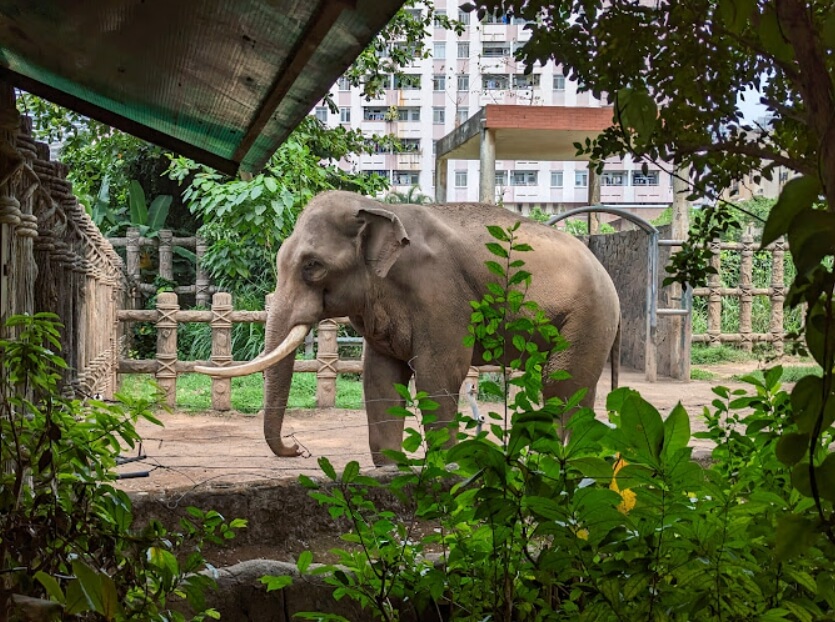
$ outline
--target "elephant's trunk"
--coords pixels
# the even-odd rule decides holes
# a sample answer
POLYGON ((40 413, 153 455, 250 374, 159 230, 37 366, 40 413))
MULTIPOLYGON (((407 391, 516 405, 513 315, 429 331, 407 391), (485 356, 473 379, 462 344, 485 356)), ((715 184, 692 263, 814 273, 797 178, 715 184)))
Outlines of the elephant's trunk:
POLYGON ((238 377, 248 375, 266 370, 284 359, 294 352, 304 341, 305 337, 310 330, 310 326, 301 324, 293 327, 279 346, 250 362, 235 366, 227 367, 217 367, 195 366, 194 372, 225 378, 238 377))

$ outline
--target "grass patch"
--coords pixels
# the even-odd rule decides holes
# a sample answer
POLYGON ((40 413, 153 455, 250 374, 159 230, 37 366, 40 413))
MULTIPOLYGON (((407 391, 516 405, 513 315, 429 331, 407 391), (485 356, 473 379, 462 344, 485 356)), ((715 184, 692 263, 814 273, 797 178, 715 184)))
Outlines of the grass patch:
MULTIPOLYGON (((817 365, 799 365, 797 366, 787 366, 783 368, 783 374, 781 378, 781 383, 795 383, 803 377, 811 374, 820 377, 822 376, 822 368, 817 365)), ((733 380, 741 380, 747 375, 751 375, 763 381, 763 374, 761 370, 755 370, 749 374, 737 375, 733 376, 733 380)))
POLYGON ((697 380, 708 381, 715 379, 718 375, 713 372, 697 368, 691 368, 690 378, 693 380, 697 380))
POLYGON ((701 344, 693 344, 691 351, 691 364, 696 365, 716 364, 727 362, 739 362, 753 360, 757 357, 753 354, 726 344, 722 344, 715 347, 708 346, 701 344))
MULTIPOLYGON (((205 411, 211 409, 211 378, 201 374, 185 374, 178 377, 177 385, 177 402, 176 409, 180 411, 205 411)), ((254 414, 263 407, 263 377, 260 373, 253 375, 232 379, 232 409, 240 412, 254 414)), ((288 408, 316 408, 316 379, 313 373, 295 374, 288 402, 288 408)), ((337 377, 336 408, 357 409, 363 408, 363 394, 361 381, 337 377)), ((120 391, 134 397, 152 398, 155 393, 155 384, 152 375, 129 375, 124 377, 120 391)))

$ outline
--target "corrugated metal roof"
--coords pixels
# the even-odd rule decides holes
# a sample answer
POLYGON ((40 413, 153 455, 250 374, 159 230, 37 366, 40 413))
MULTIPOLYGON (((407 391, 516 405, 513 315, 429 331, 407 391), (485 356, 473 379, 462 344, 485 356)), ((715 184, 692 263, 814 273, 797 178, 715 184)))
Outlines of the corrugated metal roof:
POLYGON ((0 0, 0 76, 24 89, 228 173, 260 170, 274 151, 399 8, 403 0, 9 0, 0 0))

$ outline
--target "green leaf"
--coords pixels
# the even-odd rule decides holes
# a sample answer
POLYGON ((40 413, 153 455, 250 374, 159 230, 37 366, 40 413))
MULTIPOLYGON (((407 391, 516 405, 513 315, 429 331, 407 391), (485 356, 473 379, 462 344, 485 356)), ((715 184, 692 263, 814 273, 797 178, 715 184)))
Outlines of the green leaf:
POLYGON ((791 395, 791 404, 796 424, 801 432, 811 433, 823 406, 822 400, 823 386, 823 380, 819 377, 812 375, 807 375, 800 379, 792 390, 791 395))
POLYGON ((486 227, 491 236, 496 239, 503 242, 509 242, 510 239, 505 231, 502 227, 494 225, 487 225, 486 227))
POLYGON ((130 217, 131 224, 135 226, 146 225, 148 220, 148 216, 147 205, 144 191, 137 180, 131 180, 128 191, 129 195, 130 217))
POLYGON ((402 444, 403 450, 410 453, 414 453, 421 445, 423 440, 421 434, 416 430, 412 428, 406 428, 406 436, 402 444))
POLYGON ((33 576, 44 588, 51 599, 59 603, 63 604, 66 602, 64 594, 57 580, 52 576, 42 571, 39 571, 33 576))
POLYGON ((323 472, 330 480, 335 481, 337 480, 336 472, 333 466, 326 456, 322 456, 318 458, 318 463, 323 472))
POLYGON ((743 30, 754 12, 756 5, 756 0, 719 0, 717 7, 720 16, 727 29, 732 32, 738 34, 743 30))
POLYGON ((615 99, 615 122, 627 129, 634 130, 636 142, 640 144, 648 144, 658 120, 658 110, 655 102, 646 90, 627 87, 617 91, 615 99))
POLYGON ((645 457, 649 457, 658 460, 664 439, 664 425, 658 410, 638 395, 631 395, 625 400, 621 412, 621 424, 620 428, 626 439, 637 452, 645 457))
POLYGON ((499 244, 490 242, 485 245, 488 250, 494 255, 503 258, 507 258, 508 254, 507 250, 499 244))
POLYGON ((799 462, 809 450, 809 435, 801 432, 792 432, 790 433, 783 433, 776 446, 776 456, 782 463, 788 466, 792 466, 799 462))
POLYGON ((815 267, 820 265, 824 257, 835 254, 835 214, 825 211, 810 208, 800 212, 794 220, 790 223, 788 231, 788 240, 790 248, 800 250, 793 250, 792 255, 799 274, 805 274, 815 267))
POLYGON ((792 222, 797 215, 811 207, 821 191, 818 179, 810 176, 803 176, 789 180, 784 187, 776 203, 770 211, 763 230, 761 246, 765 247, 787 233, 792 222))
POLYGON ((821 497, 835 504, 835 454, 829 454, 824 460, 822 464, 816 468, 815 473, 817 482, 817 486, 821 497))
POLYGON ((173 200, 173 197, 169 195, 160 195, 153 200, 148 211, 148 226, 153 231, 158 231, 164 227, 168 216, 169 210, 173 200))
POLYGON ((343 472, 342 477, 342 483, 351 483, 359 475, 360 469, 359 463, 356 461, 350 461, 346 466, 343 472))
POLYGON ((101 575, 97 572, 82 562, 75 560, 72 564, 73 571, 79 583, 79 585, 91 609, 101 614, 105 613, 104 595, 101 575))
POLYGON ((770 6, 761 13, 758 28, 758 32, 761 43, 767 53, 773 56, 778 60, 787 63, 791 62, 794 58, 794 51, 791 45, 787 41, 784 35, 775 10, 770 6))
POLYGON ((775 537, 775 557, 780 561, 784 561, 802 554, 815 540, 815 526, 812 521, 796 514, 788 514, 778 518, 778 522, 775 537))
POLYGON ((266 586, 268 592, 279 590, 292 585, 293 580, 291 576, 277 576, 267 575, 260 578, 261 583, 266 586))
POLYGON ((810 308, 807 316, 806 329, 806 341, 809 352, 818 363, 823 366, 827 364, 828 360, 827 355, 831 356, 835 349, 835 332, 829 324, 826 310, 822 302, 817 302, 810 308))
POLYGON ((300 554, 296 564, 298 570, 300 574, 305 574, 313 560, 313 554, 310 550, 305 550, 300 554))
POLYGON ((686 447, 690 440, 690 420, 686 411, 679 401, 670 413, 664 423, 664 427, 663 454, 665 458, 671 458, 677 451, 686 447))

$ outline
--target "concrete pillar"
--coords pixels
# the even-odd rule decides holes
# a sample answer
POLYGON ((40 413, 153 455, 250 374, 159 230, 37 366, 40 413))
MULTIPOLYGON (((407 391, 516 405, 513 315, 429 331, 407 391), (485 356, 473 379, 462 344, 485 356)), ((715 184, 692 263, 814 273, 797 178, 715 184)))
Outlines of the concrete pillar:
POLYGON ((487 128, 482 128, 481 132, 480 153, 480 172, 479 195, 479 201, 483 203, 495 204, 495 168, 496 162, 495 131, 487 128))
MULTIPOLYGON (((588 167, 588 203, 591 206, 601 204, 601 188, 600 177, 596 172, 594 166, 590 163, 588 167)), ((588 230, 590 235, 599 233, 600 229, 600 213, 594 212, 588 212, 588 230)))
POLYGON ((435 202, 440 204, 447 202, 448 164, 447 158, 436 156, 435 163, 435 202))
MULTIPOLYGON (((691 372, 692 315, 686 316, 670 316, 664 320, 673 323, 673 333, 676 337, 671 345, 672 374, 674 378, 682 380, 689 380, 691 372)), ((671 237, 676 240, 687 240, 689 233, 689 216, 690 202, 686 199, 690 192, 689 179, 689 166, 679 166, 674 170, 672 182, 673 193, 671 237)), ((692 309, 692 297, 690 292, 683 291, 681 286, 676 283, 670 286, 670 299, 678 302, 681 309, 692 309)))

